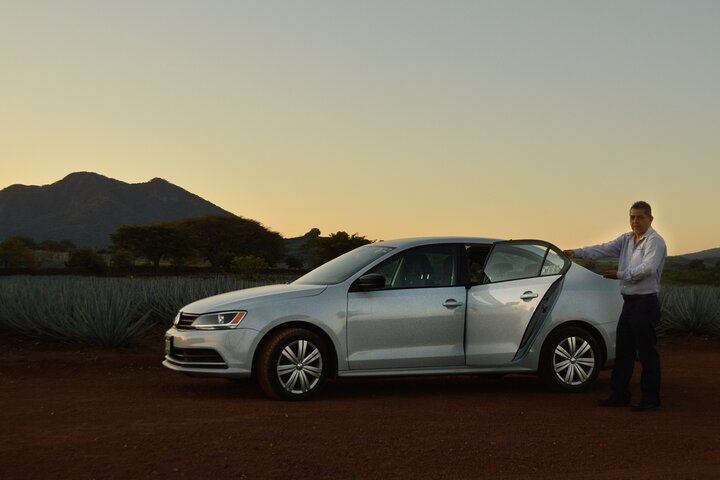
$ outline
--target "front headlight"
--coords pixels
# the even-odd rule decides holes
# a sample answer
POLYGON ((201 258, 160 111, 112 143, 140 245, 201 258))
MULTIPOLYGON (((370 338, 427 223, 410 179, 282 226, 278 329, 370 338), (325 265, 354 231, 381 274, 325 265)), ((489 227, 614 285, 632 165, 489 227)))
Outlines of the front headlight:
POLYGON ((198 329, 206 329, 211 330, 236 328, 246 315, 248 311, 230 311, 228 312, 209 313, 198 316, 192 323, 192 327, 198 329))

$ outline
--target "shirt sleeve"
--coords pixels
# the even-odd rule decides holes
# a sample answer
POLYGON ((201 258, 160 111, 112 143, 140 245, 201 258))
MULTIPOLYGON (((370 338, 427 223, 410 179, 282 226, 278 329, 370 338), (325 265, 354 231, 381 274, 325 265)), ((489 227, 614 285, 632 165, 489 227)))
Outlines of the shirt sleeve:
POLYGON ((666 246, 662 238, 658 236, 654 236, 646 239, 647 242, 641 263, 637 265, 620 270, 617 273, 618 279, 625 281, 627 283, 636 283, 646 277, 653 274, 657 271, 664 260, 666 253, 666 246))
POLYGON ((602 244, 591 246, 576 249, 572 250, 577 257, 592 260, 607 257, 619 257, 622 250, 623 241, 623 237, 622 235, 614 240, 602 244))

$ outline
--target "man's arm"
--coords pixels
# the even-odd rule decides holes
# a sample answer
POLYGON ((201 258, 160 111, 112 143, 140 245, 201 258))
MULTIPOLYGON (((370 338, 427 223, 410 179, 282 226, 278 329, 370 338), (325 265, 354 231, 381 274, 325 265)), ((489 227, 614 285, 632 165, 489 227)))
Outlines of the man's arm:
POLYGON ((609 242, 597 245, 563 251, 563 252, 571 258, 575 257, 592 260, 608 257, 618 257, 621 253, 623 242, 623 235, 609 242))

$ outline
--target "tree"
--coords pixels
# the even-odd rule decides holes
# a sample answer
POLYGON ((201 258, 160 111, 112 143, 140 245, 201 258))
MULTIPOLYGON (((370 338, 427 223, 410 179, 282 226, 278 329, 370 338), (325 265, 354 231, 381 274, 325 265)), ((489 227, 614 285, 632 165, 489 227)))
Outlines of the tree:
POLYGON ((155 268, 159 267, 161 260, 165 259, 188 256, 190 249, 187 235, 177 223, 168 222, 141 226, 123 226, 119 228, 111 235, 114 251, 124 250, 137 257, 143 257, 152 263, 155 268))
POLYGON ((305 234, 302 236, 305 238, 316 238, 320 237, 321 233, 321 231, 316 227, 314 228, 313 228, 305 234))
POLYGON ((284 243, 280 234, 267 229, 258 222, 240 217, 206 216, 178 222, 181 228, 187 231, 190 241, 198 256, 208 261, 215 267, 229 267, 235 257, 253 255, 263 259, 269 265, 274 265, 284 254, 284 243))
POLYGON ((34 250, 38 248, 37 244, 32 238, 25 236, 16 236, 11 238, 22 243, 28 248, 32 250, 34 250))
POLYGON ((358 247, 372 242, 365 237, 357 234, 350 235, 343 231, 339 231, 327 237, 321 237, 313 238, 307 241, 302 248, 310 254, 313 268, 322 264, 358 247))
POLYGON ((32 267, 36 264, 33 251, 26 243, 24 238, 16 237, 15 237, 4 240, 0 245, 0 266, 9 268, 24 267, 32 267))
POLYGON ((86 272, 98 274, 103 272, 107 266, 105 259, 100 254, 94 250, 89 248, 83 248, 72 251, 69 256, 66 266, 69 268, 77 269, 86 272))
POLYGON ((76 247, 72 241, 68 240, 54 241, 56 240, 45 240, 38 244, 38 248, 45 251, 60 252, 64 252, 75 249, 76 247))
POLYGON ((214 267, 230 267, 234 257, 252 255, 262 258, 268 265, 273 265, 284 254, 284 242, 280 235, 267 229, 255 221, 236 217, 206 216, 179 221, 140 226, 122 226, 111 237, 115 250, 126 250, 138 257, 145 257, 157 268, 163 259, 172 259, 174 264, 181 265, 191 258, 207 260, 214 267))

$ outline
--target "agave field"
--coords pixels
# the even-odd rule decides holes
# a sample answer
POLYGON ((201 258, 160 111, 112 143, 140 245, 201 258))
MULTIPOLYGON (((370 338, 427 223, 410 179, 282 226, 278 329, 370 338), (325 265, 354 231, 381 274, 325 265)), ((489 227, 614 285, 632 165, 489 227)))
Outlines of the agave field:
MULTIPOLYGON (((122 346, 138 339, 155 324, 169 326, 179 308, 197 299, 234 290, 270 284, 287 283, 292 277, 265 277, 259 280, 249 280, 228 276, 206 277, 107 278, 56 276, 50 277, 26 276, 0 277, 0 330, 41 337, 51 337, 65 341, 104 346, 122 346)), ((660 296, 663 312, 662 321, 657 330, 659 335, 720 335, 720 288, 696 286, 665 286, 660 296)))
POLYGON ((227 276, 207 277, 110 278, 59 276, 46 277, 30 276, 0 277, 0 330, 11 331, 33 336, 50 337, 65 341, 104 346, 122 346, 140 338, 145 331, 157 324, 170 325, 179 308, 195 300, 224 292, 269 284, 286 283, 295 277, 266 277, 261 280, 249 280, 227 276))
POLYGON ((662 320, 657 330, 659 335, 688 335, 707 336, 720 335, 720 288, 707 286, 666 286, 661 290, 660 299, 662 310, 662 320))

